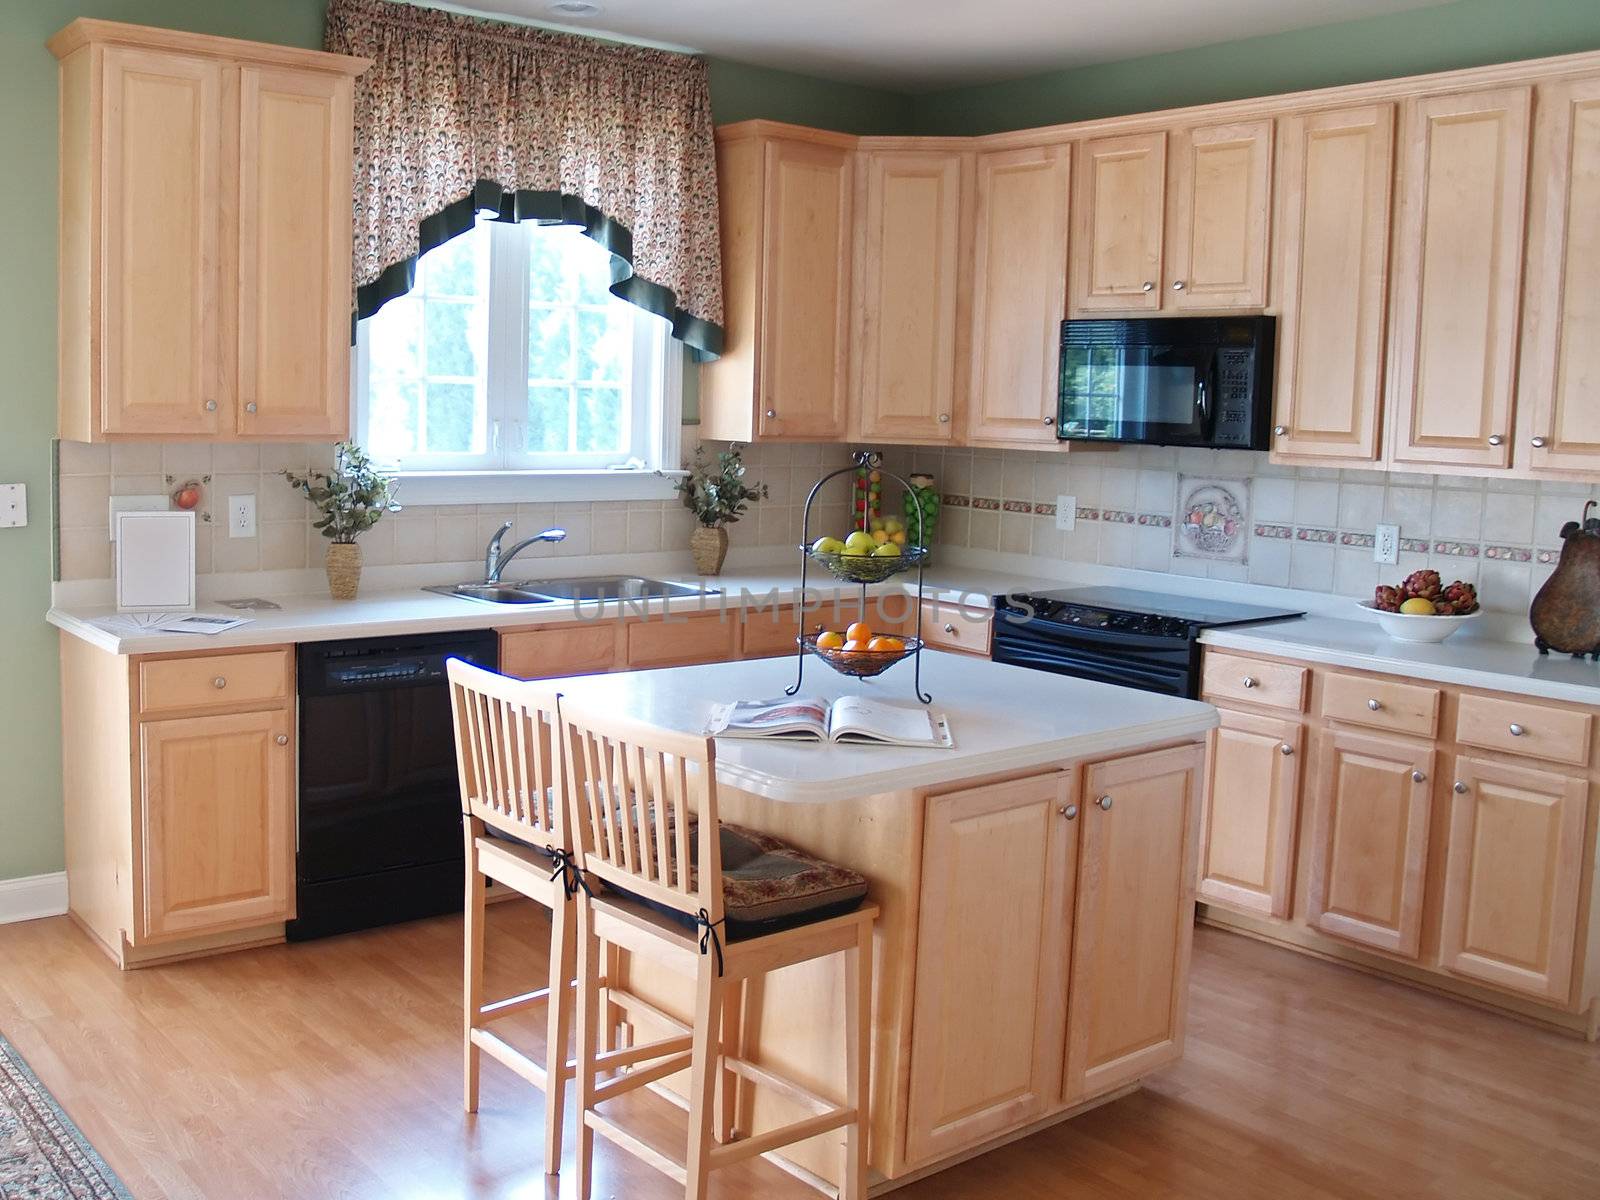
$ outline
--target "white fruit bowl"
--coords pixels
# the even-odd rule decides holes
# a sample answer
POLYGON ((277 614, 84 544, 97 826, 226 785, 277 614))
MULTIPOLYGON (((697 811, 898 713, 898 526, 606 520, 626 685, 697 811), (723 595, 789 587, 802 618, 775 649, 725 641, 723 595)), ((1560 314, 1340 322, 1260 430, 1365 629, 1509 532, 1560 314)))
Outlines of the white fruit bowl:
POLYGON ((1405 614, 1380 610, 1370 601, 1358 601, 1359 606, 1375 616, 1380 626, 1389 637, 1398 641, 1418 643, 1436 643, 1441 642, 1478 617, 1482 611, 1461 615, 1405 614))

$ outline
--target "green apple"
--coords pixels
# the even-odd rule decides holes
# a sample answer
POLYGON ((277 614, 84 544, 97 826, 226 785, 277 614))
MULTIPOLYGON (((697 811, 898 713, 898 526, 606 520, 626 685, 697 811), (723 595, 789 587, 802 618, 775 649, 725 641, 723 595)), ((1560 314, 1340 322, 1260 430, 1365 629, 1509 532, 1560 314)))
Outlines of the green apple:
POLYGON ((900 545, 892 541, 888 541, 881 544, 876 545, 872 552, 875 557, 896 557, 902 554, 900 545))
POLYGON ((815 554, 838 554, 845 551, 845 543, 831 536, 823 536, 815 540, 811 547, 811 551, 815 554))
POLYGON ((845 540, 842 552, 847 555, 855 555, 862 556, 871 555, 876 547, 876 543, 871 534, 863 531, 858 530, 851 533, 845 540))

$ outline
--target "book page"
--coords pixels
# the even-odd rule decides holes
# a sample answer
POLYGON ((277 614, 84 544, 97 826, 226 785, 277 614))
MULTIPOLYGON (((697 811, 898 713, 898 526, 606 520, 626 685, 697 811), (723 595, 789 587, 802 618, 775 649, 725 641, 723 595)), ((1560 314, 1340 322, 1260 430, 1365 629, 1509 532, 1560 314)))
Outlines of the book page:
POLYGON ((713 736, 756 737, 802 737, 821 741, 827 735, 829 712, 827 701, 809 697, 781 698, 717 705, 713 710, 707 733, 713 736))
POLYGON ((846 696, 833 703, 830 737, 835 741, 872 741, 900 745, 949 747, 953 745, 947 726, 942 717, 937 719, 925 708, 917 705, 896 704, 855 696, 846 696))

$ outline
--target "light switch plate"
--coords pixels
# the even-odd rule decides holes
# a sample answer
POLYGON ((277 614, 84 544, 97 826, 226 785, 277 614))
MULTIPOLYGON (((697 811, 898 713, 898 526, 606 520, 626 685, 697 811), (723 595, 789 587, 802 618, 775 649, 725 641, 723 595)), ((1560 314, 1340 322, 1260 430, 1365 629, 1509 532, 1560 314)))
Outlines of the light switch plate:
POLYGON ((19 483, 0 484, 0 528, 24 527, 27 523, 26 485, 19 483))
POLYGON ((228 526, 230 538, 252 538, 256 536, 256 496, 252 493, 228 497, 228 526))
POLYGON ((108 536, 112 543, 116 541, 117 514, 121 512, 136 511, 168 511, 171 507, 168 495, 141 495, 113 496, 109 502, 108 536))
POLYGON ((1058 495, 1056 499, 1055 528, 1061 531, 1071 531, 1075 529, 1076 517, 1076 496, 1058 495))
POLYGON ((1390 524, 1378 524, 1375 529, 1373 561, 1380 564, 1395 565, 1398 561, 1399 526, 1390 524))

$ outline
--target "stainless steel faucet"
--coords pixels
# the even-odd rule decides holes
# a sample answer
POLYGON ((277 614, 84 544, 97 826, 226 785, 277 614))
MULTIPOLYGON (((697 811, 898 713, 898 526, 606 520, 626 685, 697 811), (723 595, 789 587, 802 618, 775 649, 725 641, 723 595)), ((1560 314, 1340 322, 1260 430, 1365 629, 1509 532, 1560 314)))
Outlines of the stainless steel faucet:
POLYGON ((490 584, 499 583, 505 566, 522 551, 531 545, 541 542, 557 543, 565 539, 567 531, 558 527, 552 527, 515 544, 508 550, 502 551, 501 544, 504 535, 512 529, 513 521, 506 521, 491 537, 486 548, 484 569, 484 582, 490 584))

